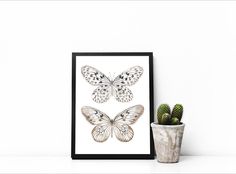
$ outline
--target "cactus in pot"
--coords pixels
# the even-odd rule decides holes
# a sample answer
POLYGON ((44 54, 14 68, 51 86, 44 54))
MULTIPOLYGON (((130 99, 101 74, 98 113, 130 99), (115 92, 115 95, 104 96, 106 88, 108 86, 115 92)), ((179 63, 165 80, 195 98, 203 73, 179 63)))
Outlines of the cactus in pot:
POLYGON ((170 124, 171 119, 171 115, 168 113, 164 113, 161 117, 160 121, 163 125, 167 125, 170 124))
POLYGON ((183 114, 183 107, 181 104, 177 104, 173 107, 172 112, 168 104, 161 104, 158 108, 157 112, 157 116, 158 124, 157 123, 153 123, 151 124, 152 128, 155 146, 157 157, 158 162, 169 163, 178 162, 179 158, 182 140, 184 130, 184 126, 185 126, 181 121, 183 114))
POLYGON ((157 118, 158 122, 161 122, 162 118, 162 115, 166 113, 170 114, 171 112, 170 108, 168 104, 163 104, 161 105, 160 105, 157 111, 157 118))
POLYGON ((176 118, 180 121, 181 121, 183 113, 183 106, 180 104, 176 104, 173 109, 172 112, 171 116, 173 117, 171 118, 176 118))
POLYGON ((177 125, 181 124, 181 121, 183 113, 183 106, 180 104, 176 104, 173 109, 171 113, 171 111, 169 105, 165 104, 161 104, 158 109, 157 112, 157 119, 159 124, 164 125, 177 125))
POLYGON ((180 123, 179 119, 175 117, 172 117, 170 123, 172 125, 179 125, 180 123))

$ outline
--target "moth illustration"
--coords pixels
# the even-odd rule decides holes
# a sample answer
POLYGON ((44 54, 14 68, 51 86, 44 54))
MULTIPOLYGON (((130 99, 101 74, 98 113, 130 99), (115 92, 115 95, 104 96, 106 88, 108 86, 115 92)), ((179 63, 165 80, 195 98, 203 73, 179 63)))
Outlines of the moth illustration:
POLYGON ((81 72, 83 76, 90 84, 94 86, 99 86, 93 91, 92 95, 92 99, 97 103, 103 103, 107 101, 111 96, 114 96, 117 101, 122 102, 128 102, 132 100, 133 96, 133 95, 130 89, 125 86, 131 86, 135 84, 142 75, 143 73, 143 68, 139 66, 135 66, 123 72, 114 79, 114 80, 110 79, 101 72, 95 68, 87 65, 81 68, 81 72))
POLYGON ((96 109, 89 106, 85 106, 81 108, 81 112, 85 117, 88 122, 95 126, 92 131, 91 133, 93 138, 96 142, 103 142, 107 140, 110 136, 113 137, 113 133, 115 134, 116 138, 122 142, 128 142, 132 139, 134 135, 134 131, 133 130, 129 125, 130 125, 134 124, 143 113, 145 108, 141 105, 135 105, 135 106, 128 108, 116 115, 114 119, 112 119, 104 113, 96 109))

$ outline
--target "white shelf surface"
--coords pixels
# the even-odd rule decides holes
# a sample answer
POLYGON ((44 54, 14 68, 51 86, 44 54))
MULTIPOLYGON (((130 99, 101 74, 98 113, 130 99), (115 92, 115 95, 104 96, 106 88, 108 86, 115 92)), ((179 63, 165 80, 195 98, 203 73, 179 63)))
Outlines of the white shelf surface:
POLYGON ((0 157, 0 173, 236 173, 236 156, 181 156, 179 163, 167 164, 159 163, 155 160, 73 160, 69 157, 0 157))

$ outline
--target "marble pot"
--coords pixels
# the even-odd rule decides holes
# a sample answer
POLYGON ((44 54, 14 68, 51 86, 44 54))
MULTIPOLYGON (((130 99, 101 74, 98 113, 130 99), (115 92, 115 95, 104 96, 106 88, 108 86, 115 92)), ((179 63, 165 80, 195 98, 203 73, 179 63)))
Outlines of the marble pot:
POLYGON ((181 146, 183 135, 185 125, 183 123, 179 125, 161 125, 157 123, 151 123, 152 130, 153 132, 153 136, 154 140, 155 148, 156 153, 158 162, 165 163, 175 163, 179 161, 179 157, 181 148, 181 146))

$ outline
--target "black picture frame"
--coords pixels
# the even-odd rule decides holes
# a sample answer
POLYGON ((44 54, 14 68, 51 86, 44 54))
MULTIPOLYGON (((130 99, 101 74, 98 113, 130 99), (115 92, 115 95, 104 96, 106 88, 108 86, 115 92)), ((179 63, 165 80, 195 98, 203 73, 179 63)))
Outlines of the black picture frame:
POLYGON ((150 105, 150 123, 154 121, 154 104, 153 77, 153 53, 151 52, 73 52, 72 55, 72 116, 71 143, 71 158, 74 159, 127 159, 154 159, 154 145, 151 127, 149 124, 150 130, 150 153, 148 154, 76 154, 75 152, 76 142, 75 137, 76 139, 76 121, 75 123, 76 117, 76 62, 77 56, 148 56, 149 58, 149 83, 150 91, 149 89, 150 105))

